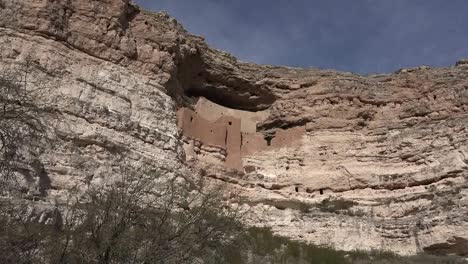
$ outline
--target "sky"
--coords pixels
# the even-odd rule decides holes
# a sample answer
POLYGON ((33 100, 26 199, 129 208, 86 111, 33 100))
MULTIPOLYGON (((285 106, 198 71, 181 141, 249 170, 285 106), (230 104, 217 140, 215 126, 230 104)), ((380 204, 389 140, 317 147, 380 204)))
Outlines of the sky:
POLYGON ((240 60, 257 63, 297 67, 316 67, 364 74, 393 72, 399 69, 421 65, 432 66, 453 66, 457 60, 468 57, 468 0, 282 0, 135 0, 135 2, 146 9, 157 11, 164 10, 174 17, 191 33, 203 36, 210 46, 230 53, 240 60))

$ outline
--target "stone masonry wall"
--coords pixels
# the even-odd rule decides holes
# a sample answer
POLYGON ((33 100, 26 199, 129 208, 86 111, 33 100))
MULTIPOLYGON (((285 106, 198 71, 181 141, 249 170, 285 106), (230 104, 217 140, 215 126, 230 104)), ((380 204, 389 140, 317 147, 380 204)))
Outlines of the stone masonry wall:
POLYGON ((178 126, 183 132, 183 136, 200 141, 203 145, 220 148, 225 150, 226 156, 223 162, 226 167, 242 171, 244 170, 242 162, 243 157, 262 151, 289 146, 302 137, 305 133, 305 127, 297 127, 285 130, 279 129, 276 133, 275 137, 269 140, 265 139, 264 135, 255 131, 251 134, 252 128, 256 128, 256 124, 253 120, 254 113, 247 116, 247 121, 242 118, 237 118, 233 116, 237 116, 243 116, 235 111, 244 112, 240 110, 228 109, 218 105, 203 98, 201 103, 197 103, 196 111, 186 108, 182 108, 178 110, 178 126), (242 124, 247 124, 242 129, 242 124), (214 122, 214 117, 218 117, 214 122), (227 115, 227 113, 235 115, 227 115))

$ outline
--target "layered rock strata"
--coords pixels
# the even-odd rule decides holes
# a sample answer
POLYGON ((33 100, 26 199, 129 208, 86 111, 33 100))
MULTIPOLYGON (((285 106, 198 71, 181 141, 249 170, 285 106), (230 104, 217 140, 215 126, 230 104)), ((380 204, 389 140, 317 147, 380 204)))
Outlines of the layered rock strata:
POLYGON ((245 207, 250 209, 248 224, 271 226, 276 233, 297 239, 341 249, 373 249, 388 250, 403 254, 421 252, 468 255, 468 67, 464 60, 452 67, 404 69, 392 74, 363 76, 329 70, 279 67, 239 62, 229 54, 207 47, 202 38, 187 33, 177 21, 164 13, 150 13, 124 0, 92 1, 0 0, 0 63, 9 68, 29 57, 35 64, 30 76, 31 84, 40 83, 51 88, 48 99, 57 109, 56 137, 60 140, 38 157, 46 174, 36 175, 32 172, 27 183, 32 191, 41 182, 47 182, 42 188, 41 199, 51 201, 67 192, 72 186, 104 181, 113 175, 112 168, 121 162, 119 153, 124 153, 129 167, 138 167, 142 163, 151 163, 164 169, 166 174, 200 172, 207 177, 228 183, 232 190, 240 192, 245 207), (203 137, 207 134, 191 134, 177 127, 177 109, 188 108, 211 124, 222 118, 219 114, 230 117, 219 122, 238 121, 238 136, 249 133, 256 147, 244 149, 235 141, 238 152, 233 171, 223 163, 232 153, 228 145, 205 144, 203 137), (183 147, 196 140, 207 155, 191 155, 183 147), (292 137, 280 135, 288 130, 301 132, 292 137), (205 111, 209 105, 222 111, 205 111), (269 139, 277 147, 268 147, 269 139), (45 176, 47 181, 34 179, 45 176))

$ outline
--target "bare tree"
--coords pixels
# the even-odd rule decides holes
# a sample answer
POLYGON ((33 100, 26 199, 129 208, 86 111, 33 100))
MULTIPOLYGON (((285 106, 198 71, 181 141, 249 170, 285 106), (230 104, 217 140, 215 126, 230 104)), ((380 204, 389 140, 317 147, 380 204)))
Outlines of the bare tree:
MULTIPOLYGON (((239 220, 242 216, 239 211, 229 207, 223 197, 223 188, 219 186, 209 186, 202 178, 165 173, 156 169, 139 170, 134 168, 130 170, 123 169, 121 173, 114 176, 119 179, 112 184, 88 186, 86 190, 80 187, 70 191, 68 200, 60 204, 46 204, 8 198, 0 200, 0 263, 200 263, 219 262, 223 250, 234 242, 242 230, 239 220)), ((37 149, 44 149, 50 127, 48 121, 52 106, 45 105, 39 100, 46 92, 46 88, 38 83, 31 84, 29 76, 33 68, 31 61, 27 60, 24 64, 0 69, 0 198, 18 187, 18 173, 28 169, 39 159, 37 149)))
POLYGON ((11 191, 12 184, 17 183, 17 179, 14 173, 24 166, 26 160, 30 160, 28 156, 34 156, 35 149, 45 137, 47 129, 42 113, 44 108, 40 103, 38 99, 42 97, 46 93, 45 88, 40 85, 30 85, 29 81, 32 68, 32 61, 28 59, 23 63, 12 66, 5 66, 0 69, 0 192, 11 191))
MULTIPOLYGON (((20 235, 22 245, 30 244, 34 246, 22 249, 22 259, 33 260, 34 263, 210 263, 216 263, 222 256, 222 251, 236 243, 238 235, 243 231, 239 221, 242 216, 239 210, 235 210, 228 206, 223 198, 223 188, 219 186, 206 186, 203 179, 186 178, 179 176, 172 177, 156 172, 141 174, 126 171, 118 182, 104 186, 93 186, 84 192, 78 190, 71 195, 69 200, 56 210, 61 212, 60 217, 55 214, 49 214, 53 219, 42 224, 42 228, 37 228, 37 223, 33 223, 19 217, 8 217, 16 220, 8 222, 13 226, 8 229, 16 231, 20 235), (35 227, 32 232, 30 226, 35 227)), ((3 236, 4 241, 15 240, 15 236, 3 236)), ((0 253, 10 250, 6 247, 2 248, 0 243, 0 253)), ((6 244, 10 248, 15 245, 14 241, 6 244)))
MULTIPOLYGON (((50 236, 52 230, 50 226, 46 226, 40 222, 41 213, 38 213, 37 208, 28 201, 18 199, 14 200, 10 199, 1 199, 0 204, 0 263, 16 263, 20 264, 35 263, 41 263, 41 256, 40 252, 42 243, 50 236)), ((58 216, 57 212, 52 214, 58 216)), ((46 214, 48 212, 41 212, 46 214)))

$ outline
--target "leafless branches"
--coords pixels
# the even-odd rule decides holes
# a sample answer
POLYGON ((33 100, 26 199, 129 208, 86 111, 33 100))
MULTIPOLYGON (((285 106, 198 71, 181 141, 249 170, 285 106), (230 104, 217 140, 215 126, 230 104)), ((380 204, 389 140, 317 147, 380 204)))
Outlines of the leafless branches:
MULTIPOLYGON (((9 198, 0 202, 0 263, 169 263, 206 263, 220 258, 220 252, 233 243, 242 230, 238 220, 241 216, 240 212, 227 206, 223 198, 223 189, 218 186, 207 186, 201 178, 164 173, 156 169, 133 169, 124 170, 115 176, 118 180, 112 183, 98 186, 78 187, 69 193, 68 200, 60 203, 47 204, 9 198)), ((19 179, 15 176, 33 164, 47 144, 49 126, 46 120, 50 119, 50 106, 43 104, 48 100, 38 100, 47 95, 45 87, 36 83, 30 84, 31 65, 29 61, 17 67, 0 68, 0 194, 11 193, 19 179)))
MULTIPOLYGON (((23 234, 22 245, 33 244, 34 248, 21 250, 32 255, 30 259, 43 259, 45 263, 207 263, 206 261, 220 258, 220 252, 235 242, 242 229, 238 220, 242 216, 240 212, 227 207, 222 198, 222 191, 219 187, 211 188, 204 185, 202 179, 190 182, 181 177, 168 177, 153 171, 143 175, 129 172, 124 174, 119 181, 109 185, 92 187, 84 192, 78 191, 62 206, 58 208, 61 217, 53 216, 54 220, 42 225, 39 231, 30 235, 29 226, 37 226, 31 222, 23 221, 9 222, 14 225, 11 229, 18 230, 17 234, 23 234), (39 242, 34 238, 39 237, 39 242)), ((0 247, 0 255, 5 250, 0 247)), ((7 244, 11 246, 13 242, 7 244)))
POLYGON ((38 99, 44 96, 46 92, 44 87, 30 85, 29 80, 32 67, 30 60, 25 60, 27 61, 19 65, 0 68, 0 187, 3 192, 17 182, 15 172, 22 167, 24 162, 28 156, 34 155, 39 142, 44 139, 47 130, 42 113, 43 106, 41 106, 38 99))

